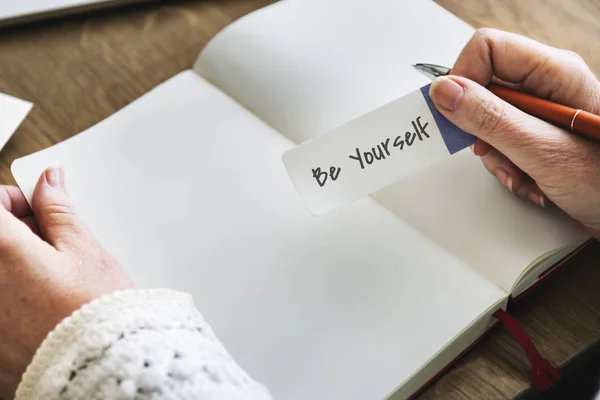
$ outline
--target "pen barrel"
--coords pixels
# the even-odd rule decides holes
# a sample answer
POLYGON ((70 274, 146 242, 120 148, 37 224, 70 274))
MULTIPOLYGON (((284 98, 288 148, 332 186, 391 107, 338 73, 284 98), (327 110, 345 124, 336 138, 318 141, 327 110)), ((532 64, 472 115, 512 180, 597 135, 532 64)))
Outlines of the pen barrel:
POLYGON ((575 117, 573 123, 573 127, 572 131, 579 134, 584 135, 590 138, 595 140, 600 141, 600 116, 584 111, 580 111, 575 117))
POLYGON ((595 115, 588 112, 579 110, 543 99, 497 84, 491 83, 486 87, 497 96, 524 112, 569 131, 596 140, 600 140, 600 116, 595 115))

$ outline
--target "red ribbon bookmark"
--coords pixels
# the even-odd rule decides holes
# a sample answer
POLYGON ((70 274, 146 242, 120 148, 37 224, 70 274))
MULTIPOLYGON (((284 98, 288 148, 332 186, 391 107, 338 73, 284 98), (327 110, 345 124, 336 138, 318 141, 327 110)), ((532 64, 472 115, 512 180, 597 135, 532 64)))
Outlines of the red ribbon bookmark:
POLYGON ((539 392, 549 389, 560 377, 559 370, 546 359, 541 356, 535 345, 521 325, 508 313, 500 309, 495 312, 493 316, 508 329, 518 342, 526 355, 531 365, 532 371, 532 385, 534 389, 539 392))

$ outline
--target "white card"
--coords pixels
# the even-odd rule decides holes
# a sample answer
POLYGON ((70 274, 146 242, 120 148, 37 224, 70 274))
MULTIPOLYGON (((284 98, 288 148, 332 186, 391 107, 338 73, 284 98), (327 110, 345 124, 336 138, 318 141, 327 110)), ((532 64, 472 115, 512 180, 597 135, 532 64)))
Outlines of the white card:
POLYGON ((442 160, 474 143, 475 137, 459 129, 439 113, 429 98, 429 84, 422 88, 357 118, 328 133, 307 141, 284 153, 283 160, 291 179, 304 203, 313 214, 320 215, 373 193, 442 160))
POLYGON ((32 108, 32 103, 1 93, 0 94, 0 151, 22 122, 32 108))

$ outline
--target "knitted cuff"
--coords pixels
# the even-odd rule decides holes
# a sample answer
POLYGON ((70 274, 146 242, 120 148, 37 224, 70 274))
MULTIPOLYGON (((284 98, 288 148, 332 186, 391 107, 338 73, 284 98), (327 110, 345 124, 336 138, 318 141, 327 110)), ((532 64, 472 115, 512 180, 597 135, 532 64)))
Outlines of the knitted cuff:
POLYGON ((199 313, 195 310, 191 296, 186 294, 164 289, 140 290, 130 289, 109 294, 96 299, 85 305, 60 323, 44 340, 24 374, 16 393, 15 399, 50 399, 57 398, 66 391, 79 369, 85 368, 86 360, 90 362, 99 357, 117 340, 140 329, 158 329, 183 328, 203 330, 205 335, 213 336, 212 332, 199 313))

